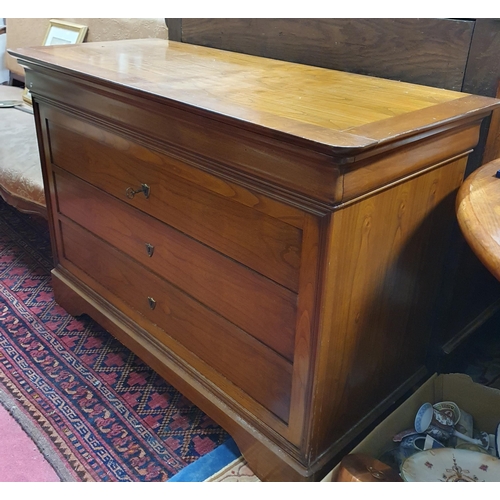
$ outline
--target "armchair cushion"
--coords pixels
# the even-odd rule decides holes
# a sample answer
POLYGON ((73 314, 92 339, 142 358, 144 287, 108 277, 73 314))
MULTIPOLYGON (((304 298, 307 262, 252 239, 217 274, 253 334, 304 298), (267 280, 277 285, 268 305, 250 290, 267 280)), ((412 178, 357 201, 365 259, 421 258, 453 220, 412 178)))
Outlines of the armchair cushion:
MULTIPOLYGON (((27 107, 24 111, 16 108, 0 108, 0 194, 8 203, 25 212, 37 213, 46 216, 44 190, 33 114, 31 108, 27 107)), ((88 26, 87 41, 104 41, 126 39, 153 38, 168 38, 168 31, 164 19, 156 18, 129 19, 99 18, 60 18, 67 21, 88 26)), ((42 45, 49 25, 50 18, 25 18, 21 19, 7 18, 7 48, 15 48, 42 45)), ((22 99, 22 89, 0 85, 0 100, 22 99)), ((24 80, 24 70, 11 55, 6 54, 6 66, 14 74, 24 80)))
MULTIPOLYGON (((0 193, 6 201, 24 211, 45 214, 45 203, 44 190, 33 114, 28 106, 26 106, 27 112, 14 108, 0 108, 0 193)), ((0 86, 0 100, 22 100, 22 89, 16 87, 0 86)))

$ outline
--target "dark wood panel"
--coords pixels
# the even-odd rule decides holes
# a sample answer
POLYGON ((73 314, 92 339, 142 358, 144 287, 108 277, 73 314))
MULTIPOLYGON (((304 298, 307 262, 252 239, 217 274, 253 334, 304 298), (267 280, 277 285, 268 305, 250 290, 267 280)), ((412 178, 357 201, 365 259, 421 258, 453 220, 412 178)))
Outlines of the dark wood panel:
POLYGON ((495 96, 500 75, 500 19, 475 19, 475 25, 465 77, 462 91, 491 97, 495 96))
MULTIPOLYGON (((490 125, 487 137, 485 149, 483 157, 483 163, 487 163, 491 161, 500 157, 500 110, 497 109, 492 112, 491 118, 490 125)), ((497 85, 496 97, 500 98, 500 76, 499 74, 497 85)))
POLYGON ((453 236, 443 267, 444 276, 437 306, 436 322, 433 326, 433 347, 430 351, 431 355, 429 363, 434 371, 438 365, 439 359, 443 354, 449 354, 467 338, 495 312, 500 305, 500 284, 479 261, 468 246, 460 232, 457 221, 453 220, 452 225, 453 236))
POLYGON ((60 223, 64 252, 64 258, 90 276, 132 307, 154 324, 158 326, 231 381, 286 422, 289 415, 291 383, 291 364, 271 350, 233 325, 134 262, 124 254, 113 248, 72 222, 65 220, 60 223), (156 301, 155 307, 151 308, 148 301, 149 296, 156 301))
POLYGON ((169 40, 177 41, 181 41, 182 35, 182 19, 179 18, 175 19, 165 19, 166 24, 168 29, 168 36, 169 40))
POLYGON ((182 22, 182 41, 188 43, 294 62, 428 85, 455 90, 461 90, 474 25, 473 21, 443 19, 196 19, 184 18, 182 22))
POLYGON ((484 323, 499 309, 498 288, 499 270, 498 245, 494 235, 498 233, 498 223, 494 209, 496 204, 498 181, 494 174, 500 167, 500 158, 483 166, 468 176, 459 190, 456 203, 457 218, 461 232, 468 244, 463 250, 457 271, 458 277, 454 291, 453 304, 460 306, 454 309, 455 314, 448 320, 448 324, 456 325, 457 317, 463 321, 464 314, 468 314, 468 323, 464 322, 466 326, 460 330, 458 334, 450 335, 448 329, 443 329, 442 335, 444 340, 442 349, 445 354, 449 354, 480 326, 484 323), (464 278, 471 277, 482 277, 481 282, 477 279, 470 279, 464 284, 464 278), (470 256, 471 250, 477 258, 470 256), (470 314, 476 311, 476 315, 470 314))
MULTIPOLYGON (((473 37, 472 39, 462 91, 485 96, 495 96, 500 76, 500 19, 476 19, 473 37)), ((488 121, 482 125, 478 146, 470 157, 466 173, 468 175, 480 166, 494 158, 487 155, 486 146, 487 138, 489 134, 488 121)))

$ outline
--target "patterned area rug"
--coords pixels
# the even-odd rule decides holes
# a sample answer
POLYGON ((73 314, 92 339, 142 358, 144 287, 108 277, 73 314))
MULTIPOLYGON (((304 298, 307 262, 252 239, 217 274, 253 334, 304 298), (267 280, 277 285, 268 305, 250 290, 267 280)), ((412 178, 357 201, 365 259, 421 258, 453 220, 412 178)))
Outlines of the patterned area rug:
POLYGON ((21 214, 0 200, 0 389, 10 396, 50 444, 58 458, 67 465, 68 472, 61 480, 88 481, 166 481, 187 466, 218 447, 228 439, 228 434, 140 360, 88 317, 71 317, 55 303, 50 281, 51 257, 47 224, 37 218, 21 214))

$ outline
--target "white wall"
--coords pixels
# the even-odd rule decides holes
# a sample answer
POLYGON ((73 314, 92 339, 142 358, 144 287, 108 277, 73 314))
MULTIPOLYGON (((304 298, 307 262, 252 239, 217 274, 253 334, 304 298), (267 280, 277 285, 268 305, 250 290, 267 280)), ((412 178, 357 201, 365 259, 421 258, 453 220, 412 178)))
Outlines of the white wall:
MULTIPOLYGON (((4 60, 6 48, 6 34, 2 34, 4 35, 0 35, 0 84, 8 81, 9 77, 9 73, 5 66, 5 62, 4 60)), ((5 19, 0 17, 0 26, 5 26, 5 19)))

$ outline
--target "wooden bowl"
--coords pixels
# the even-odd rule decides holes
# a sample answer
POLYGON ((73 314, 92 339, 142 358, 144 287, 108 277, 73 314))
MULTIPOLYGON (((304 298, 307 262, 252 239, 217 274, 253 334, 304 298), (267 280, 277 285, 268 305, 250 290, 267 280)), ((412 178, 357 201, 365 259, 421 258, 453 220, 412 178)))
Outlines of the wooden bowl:
POLYGON ((389 466, 370 456, 362 454, 349 454, 343 458, 340 464, 339 471, 336 481, 339 482, 402 482, 402 479, 397 472, 389 466))

